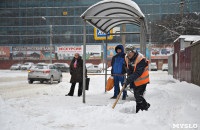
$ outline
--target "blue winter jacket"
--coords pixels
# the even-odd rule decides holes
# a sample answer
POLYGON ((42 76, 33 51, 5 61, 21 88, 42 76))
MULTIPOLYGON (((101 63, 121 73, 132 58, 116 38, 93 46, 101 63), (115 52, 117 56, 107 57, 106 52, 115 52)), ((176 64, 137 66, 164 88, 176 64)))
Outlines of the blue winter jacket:
POLYGON ((124 49, 122 45, 117 45, 115 48, 115 50, 117 54, 114 56, 113 57, 111 63, 112 69, 111 70, 111 74, 125 74, 125 69, 124 65, 123 65, 125 60, 125 56, 124 49), (117 53, 117 49, 121 49, 123 51, 121 53, 117 53))

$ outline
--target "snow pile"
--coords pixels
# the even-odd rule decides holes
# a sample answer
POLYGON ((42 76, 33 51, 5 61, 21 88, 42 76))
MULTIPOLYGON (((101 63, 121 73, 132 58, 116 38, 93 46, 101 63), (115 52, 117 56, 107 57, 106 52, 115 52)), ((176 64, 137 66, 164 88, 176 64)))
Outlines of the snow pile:
POLYGON ((17 71, 3 70, 4 71, 0 71, 0 78, 5 77, 3 78, 7 77, 11 77, 9 78, 16 77, 23 77, 28 75, 28 72, 26 71, 19 71, 21 70, 17 71), (12 71, 12 75, 11 73, 12 71))
POLYGON ((151 105, 149 111, 141 111, 136 114, 135 111, 135 103, 133 93, 128 92, 127 100, 124 101, 120 99, 114 110, 112 106, 115 100, 111 100, 110 97, 113 96, 113 89, 105 94, 104 81, 104 76, 89 76, 91 79, 89 91, 86 91, 86 103, 82 104, 82 97, 77 97, 77 85, 73 97, 63 96, 69 92, 71 84, 68 82, 70 77, 64 77, 68 80, 55 86, 51 86, 38 95, 32 95, 24 97, 11 99, 4 101, 0 98, 0 118, 1 120, 0 125, 2 130, 11 129, 19 130, 36 129, 72 130, 123 130, 166 130, 173 129, 173 124, 197 124, 200 129, 200 122, 199 118, 200 112, 200 89, 198 86, 184 82, 180 82, 167 75, 167 72, 158 72, 150 73, 151 80, 151 84, 148 85, 145 97, 151 105))

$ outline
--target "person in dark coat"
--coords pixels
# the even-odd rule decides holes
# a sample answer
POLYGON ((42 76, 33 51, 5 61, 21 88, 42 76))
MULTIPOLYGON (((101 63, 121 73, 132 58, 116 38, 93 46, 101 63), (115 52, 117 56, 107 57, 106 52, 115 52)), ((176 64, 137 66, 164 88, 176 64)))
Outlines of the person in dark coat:
MULTIPOLYGON (((123 66, 125 60, 125 56, 124 49, 122 45, 117 45, 115 48, 115 50, 117 54, 114 56, 113 57, 111 63, 112 68, 111 70, 111 74, 114 78, 114 96, 110 98, 112 99, 116 99, 120 91, 119 82, 121 82, 122 87, 123 85, 125 76, 123 76, 125 73, 125 69, 124 64, 123 66)), ((124 89, 123 93, 122 100, 126 100, 127 93, 124 89)))
POLYGON ((64 96, 73 96, 76 83, 78 82, 79 84, 78 92, 78 96, 81 96, 82 94, 82 90, 83 74, 83 61, 80 55, 78 54, 80 53, 76 53, 74 57, 71 62, 70 67, 70 72, 71 76, 70 83, 72 83, 70 90, 70 92, 66 95, 64 96))
MULTIPOLYGON (((126 51, 127 57, 125 57, 125 65, 128 77, 127 78, 124 82, 125 86, 126 86, 130 84, 130 88, 129 89, 133 89, 134 93, 134 96, 136 100, 136 112, 137 114, 139 110, 148 110, 148 109, 150 106, 150 104, 146 102, 145 97, 144 99, 143 95, 146 89, 146 87, 149 82, 149 70, 148 65, 149 67, 149 62, 142 54, 137 52, 136 48, 132 45, 128 45, 125 49, 126 51)), ((125 88, 127 89, 129 88, 125 88)))

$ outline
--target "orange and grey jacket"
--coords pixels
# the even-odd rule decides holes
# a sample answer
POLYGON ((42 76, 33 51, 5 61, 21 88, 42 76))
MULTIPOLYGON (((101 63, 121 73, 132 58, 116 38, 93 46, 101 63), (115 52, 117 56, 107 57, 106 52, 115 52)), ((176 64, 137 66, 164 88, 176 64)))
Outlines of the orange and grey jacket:
POLYGON ((131 87, 138 86, 149 83, 149 61, 141 54, 137 52, 136 52, 135 56, 132 59, 128 59, 128 57, 125 57, 125 62, 124 66, 125 65, 128 76, 127 79, 128 85, 130 82, 131 86, 131 87))

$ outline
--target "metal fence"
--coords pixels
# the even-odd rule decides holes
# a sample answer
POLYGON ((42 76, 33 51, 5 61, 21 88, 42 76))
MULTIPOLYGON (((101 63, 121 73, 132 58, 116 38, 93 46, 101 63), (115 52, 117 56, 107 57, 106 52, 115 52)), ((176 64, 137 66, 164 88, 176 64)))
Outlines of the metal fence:
POLYGON ((200 86, 200 41, 191 46, 191 78, 192 76, 191 82, 195 84, 200 86))
POLYGON ((187 82, 195 84, 200 86, 200 41, 188 47, 183 50, 180 51, 180 42, 176 42, 175 45, 175 51, 173 55, 169 56, 168 60, 169 62, 169 68, 168 73, 173 75, 174 78, 179 80, 182 81, 187 81, 187 82), (173 66, 171 69, 171 62, 172 62, 173 66))

